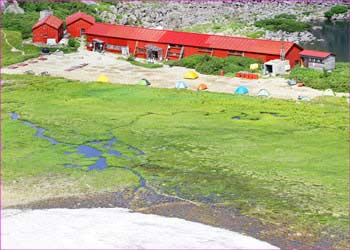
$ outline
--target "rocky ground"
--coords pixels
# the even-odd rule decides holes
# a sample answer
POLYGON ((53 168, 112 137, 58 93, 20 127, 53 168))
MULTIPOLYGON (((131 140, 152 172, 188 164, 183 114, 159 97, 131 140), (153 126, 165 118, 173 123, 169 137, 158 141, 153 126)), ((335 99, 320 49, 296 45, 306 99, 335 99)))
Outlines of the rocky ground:
MULTIPOLYGON (((284 13, 293 14, 297 16, 299 21, 308 22, 325 20, 324 13, 332 7, 344 1, 335 1, 331 3, 323 2, 276 2, 258 2, 254 1, 248 2, 240 2, 236 1, 228 2, 198 2, 184 1, 182 2, 151 2, 147 3, 141 2, 118 2, 107 10, 100 13, 100 17, 106 22, 111 23, 117 23, 125 25, 141 25, 145 27, 167 29, 179 29, 205 23, 215 23, 219 25, 224 25, 235 20, 245 24, 240 30, 236 30, 232 35, 236 35, 243 34, 247 32, 260 32, 264 30, 258 28, 253 25, 255 21, 268 18, 272 18, 277 15, 284 13)), ((302 42, 312 41, 316 39, 309 31, 284 34, 287 41, 302 42)), ((266 31, 262 37, 266 39, 278 39, 282 38, 279 32, 274 32, 266 31)), ((343 20, 347 16, 342 14, 333 16, 333 20, 343 20)))
MULTIPOLYGON (((272 18, 277 15, 284 13, 292 14, 296 15, 299 21, 308 22, 325 20, 324 13, 335 5, 344 4, 347 0, 337 0, 330 2, 309 2, 281 1, 236 1, 202 1, 198 2, 188 1, 152 1, 147 2, 137 1, 119 1, 110 4, 106 3, 100 3, 91 1, 82 1, 87 4, 95 4, 98 14, 104 22, 111 23, 116 23, 124 25, 137 25, 150 28, 169 29, 182 29, 188 27, 192 27, 199 24, 214 24, 218 26, 223 26, 237 22, 244 24, 238 29, 234 29, 206 31, 206 33, 216 33, 224 35, 245 36, 249 33, 259 33, 259 37, 266 39, 280 40, 282 35, 278 32, 265 31, 253 25, 255 21, 268 18, 272 18)), ((292 41, 297 43, 314 41, 316 39, 309 30, 304 32, 286 33, 284 36, 286 41, 292 41)), ((10 1, 1 1, 1 8, 4 13, 14 13, 21 14, 25 11, 19 7, 16 0, 10 1)), ((332 16, 334 20, 344 20, 349 16, 350 12, 348 15, 342 14, 332 16)))

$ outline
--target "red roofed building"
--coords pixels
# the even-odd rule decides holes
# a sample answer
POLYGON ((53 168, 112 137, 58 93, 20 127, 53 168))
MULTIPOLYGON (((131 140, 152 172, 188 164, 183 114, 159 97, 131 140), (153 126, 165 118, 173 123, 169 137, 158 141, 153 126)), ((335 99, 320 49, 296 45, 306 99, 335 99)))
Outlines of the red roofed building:
POLYGON ((56 43, 58 43, 62 38, 64 33, 63 22, 63 21, 55 16, 51 15, 50 15, 38 21, 32 28, 33 42, 36 43, 44 43, 46 44, 48 39, 55 39, 56 43))
POLYGON ((71 15, 66 18, 67 31, 71 36, 72 37, 79 37, 85 34, 85 31, 95 24, 95 18, 91 16, 79 11, 71 15))
POLYGON ((301 62, 301 66, 304 67, 321 70, 325 69, 328 70, 334 70, 335 68, 335 55, 329 52, 318 51, 312 50, 303 50, 300 54, 301 62))
MULTIPOLYGON (((280 58, 282 46, 282 42, 269 40, 224 36, 162 30, 110 24, 96 23, 86 31, 88 49, 95 50, 105 50, 118 53, 126 54, 131 54, 138 57, 147 58, 177 60, 189 56, 197 54, 206 54, 219 57, 236 56, 244 56, 259 59, 264 62, 280 58)), ((290 61, 291 67, 301 62, 299 53, 303 50, 299 45, 291 42, 284 42, 285 59, 290 61)))

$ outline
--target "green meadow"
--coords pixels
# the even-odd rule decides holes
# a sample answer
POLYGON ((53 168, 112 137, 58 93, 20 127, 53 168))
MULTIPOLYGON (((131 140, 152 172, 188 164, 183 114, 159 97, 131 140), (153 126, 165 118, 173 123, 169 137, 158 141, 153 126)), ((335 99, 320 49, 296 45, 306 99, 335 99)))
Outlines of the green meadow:
MULTIPOLYGON (((307 102, 301 102, 214 93, 107 84, 93 82, 87 83, 58 78, 21 75, 4 75, 2 94, 2 172, 4 185, 11 185, 14 181, 36 179, 39 183, 57 175, 66 177, 63 187, 78 189, 82 192, 97 192, 102 190, 117 191, 138 185, 138 178, 122 168, 126 166, 140 172, 151 187, 162 193, 201 203, 207 198, 213 203, 238 209, 240 213, 277 225, 286 225, 293 231, 313 233, 325 228, 337 228, 345 232, 347 223, 347 188, 348 164, 347 159, 348 145, 347 140, 348 116, 346 98, 325 97, 307 102), (77 153, 72 146, 94 141, 108 140, 114 137, 119 140, 113 147, 127 157, 123 158, 105 154, 109 168, 103 170, 83 171, 96 160, 77 153), (36 130, 17 120, 11 120, 11 112, 17 112, 22 120, 31 122, 47 130, 44 134, 66 144, 53 145, 48 141, 35 137, 36 130), (144 155, 133 154, 128 148, 128 144, 145 151, 144 155), (66 168, 65 164, 80 165, 82 169, 66 168), (73 153, 65 155, 66 150, 73 153)), ((53 191, 49 189, 41 192, 53 191)))

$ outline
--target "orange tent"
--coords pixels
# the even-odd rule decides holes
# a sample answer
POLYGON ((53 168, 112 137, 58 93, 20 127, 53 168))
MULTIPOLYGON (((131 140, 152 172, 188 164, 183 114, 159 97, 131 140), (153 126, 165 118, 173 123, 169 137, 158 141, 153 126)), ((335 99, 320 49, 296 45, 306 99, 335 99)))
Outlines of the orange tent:
POLYGON ((198 91, 203 90, 204 90, 208 89, 207 85, 203 83, 202 83, 198 85, 197 88, 198 91))

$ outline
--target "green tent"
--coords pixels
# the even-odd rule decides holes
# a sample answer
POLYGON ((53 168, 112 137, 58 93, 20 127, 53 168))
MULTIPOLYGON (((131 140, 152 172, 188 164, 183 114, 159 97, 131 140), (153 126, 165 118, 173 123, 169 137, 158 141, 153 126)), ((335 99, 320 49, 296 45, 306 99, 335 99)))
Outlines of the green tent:
POLYGON ((137 85, 148 86, 152 84, 146 79, 141 79, 141 80, 137 82, 137 85))

